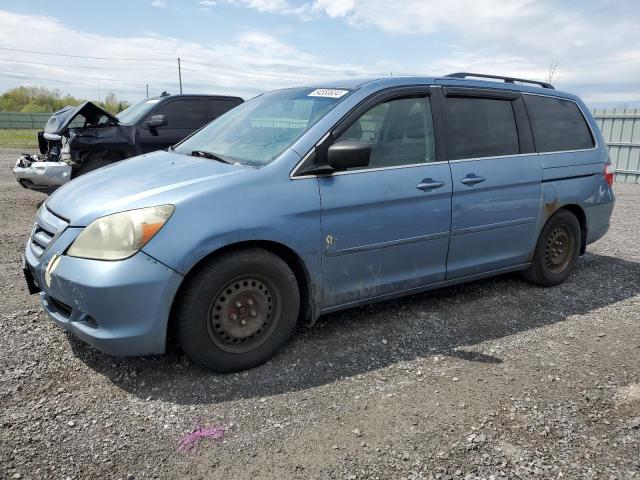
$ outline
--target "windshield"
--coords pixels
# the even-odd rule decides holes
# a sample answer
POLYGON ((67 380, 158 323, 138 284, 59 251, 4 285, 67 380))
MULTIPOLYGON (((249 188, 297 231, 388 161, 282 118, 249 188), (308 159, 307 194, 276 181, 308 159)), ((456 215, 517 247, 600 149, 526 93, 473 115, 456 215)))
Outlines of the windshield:
POLYGON ((270 163, 298 139, 318 121, 347 96, 349 90, 297 88, 271 92, 255 98, 231 110, 176 146, 175 151, 184 154, 191 154, 195 151, 210 153, 244 165, 260 167, 270 163))
POLYGON ((134 104, 116 115, 120 123, 126 125, 134 125, 148 113, 161 99, 147 99, 134 104))

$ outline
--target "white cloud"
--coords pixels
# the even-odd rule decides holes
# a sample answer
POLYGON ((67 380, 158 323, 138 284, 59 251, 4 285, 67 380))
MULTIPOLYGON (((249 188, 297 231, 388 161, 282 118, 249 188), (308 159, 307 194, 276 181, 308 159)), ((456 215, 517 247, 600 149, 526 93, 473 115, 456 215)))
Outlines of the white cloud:
POLYGON ((151 6, 158 8, 163 8, 167 7, 167 1, 165 0, 155 0, 151 1, 151 6))
POLYGON ((199 4, 201 10, 205 11, 209 11, 210 10, 218 4, 218 1, 214 0, 198 0, 198 6, 199 4))
POLYGON ((475 71, 544 80, 551 57, 560 59, 558 88, 574 91, 590 102, 640 102, 640 13, 630 7, 628 0, 595 0, 585 7, 570 9, 544 1, 516 0, 460 0, 454 4, 429 0, 405 0, 400 7, 389 8, 389 2, 381 0, 316 0, 294 5, 291 0, 200 0, 201 7, 230 2, 270 14, 292 15, 304 19, 332 17, 354 28, 378 35, 389 35, 424 47, 425 57, 418 55, 408 63, 401 63, 404 56, 382 55, 370 66, 343 64, 306 52, 266 32, 244 32, 232 42, 214 43, 191 42, 148 32, 129 37, 97 35, 68 26, 51 17, 23 15, 0 11, 0 45, 10 48, 85 54, 102 57, 143 58, 150 62, 105 61, 43 56, 0 51, 1 88, 26 83, 60 87, 64 91, 95 98, 98 85, 102 92, 112 89, 131 99, 139 97, 148 82, 152 91, 177 91, 176 57, 182 57, 184 90, 250 95, 258 91, 346 76, 380 76, 392 71, 396 74, 438 75, 459 71, 475 71), (94 71, 81 66, 96 66, 94 71))
POLYGON ((343 17, 353 10, 355 6, 355 0, 315 0, 312 6, 312 11, 318 13, 318 12, 323 13, 332 18, 343 17))
MULTIPOLYGON (((614 102, 625 92, 629 100, 638 101, 640 94, 640 60, 637 47, 640 43, 640 12, 636 0, 592 0, 588 2, 561 3, 551 0, 406 0, 391 3, 387 0, 310 0, 295 9, 282 0, 274 0, 270 13, 295 14, 304 20, 326 17, 338 19, 355 28, 376 28, 388 35, 407 37, 405 41, 424 44, 425 56, 439 60, 422 63, 418 57, 412 65, 399 66, 407 73, 437 74, 461 70, 545 79, 551 58, 559 58, 559 87, 573 90, 587 98, 606 98, 608 89, 614 102)), ((238 4, 257 9, 256 0, 231 0, 238 4)))
POLYGON ((89 98, 96 98, 112 90, 119 95, 132 100, 138 99, 144 94, 145 84, 149 83, 151 93, 160 93, 163 89, 175 94, 178 90, 177 57, 181 57, 184 92, 231 93, 250 97, 261 91, 301 84, 317 83, 319 79, 343 78, 347 76, 371 76, 361 67, 327 62, 286 43, 265 32, 246 32, 238 35, 232 43, 203 43, 187 41, 151 32, 129 37, 99 35, 70 27, 51 17, 16 14, 0 10, 0 45, 5 48, 46 52, 67 53, 109 58, 144 59, 144 61, 98 60, 49 56, 0 50, 0 90, 21 84, 34 84, 58 88, 62 91, 89 98))
POLYGON ((264 12, 298 16, 304 19, 308 19, 307 11, 309 7, 305 4, 299 7, 293 5, 286 0, 220 0, 220 3, 225 3, 254 9, 260 12, 264 12))
POLYGON ((270 12, 280 12, 293 11, 293 7, 285 0, 237 0, 237 3, 242 4, 250 8, 253 8, 259 11, 270 12))

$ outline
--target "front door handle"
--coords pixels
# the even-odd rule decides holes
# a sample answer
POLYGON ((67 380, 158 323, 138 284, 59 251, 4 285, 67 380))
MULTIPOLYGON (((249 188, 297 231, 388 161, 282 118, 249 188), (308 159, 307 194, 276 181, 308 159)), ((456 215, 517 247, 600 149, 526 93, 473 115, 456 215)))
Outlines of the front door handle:
POLYGON ((467 185, 474 185, 482 182, 486 180, 486 178, 473 174, 469 174, 464 178, 460 181, 464 184, 467 185))
POLYGON ((445 182, 439 181, 435 181, 431 178, 427 178, 422 180, 422 182, 417 185, 417 188, 421 190, 426 191, 439 188, 445 185, 445 182))

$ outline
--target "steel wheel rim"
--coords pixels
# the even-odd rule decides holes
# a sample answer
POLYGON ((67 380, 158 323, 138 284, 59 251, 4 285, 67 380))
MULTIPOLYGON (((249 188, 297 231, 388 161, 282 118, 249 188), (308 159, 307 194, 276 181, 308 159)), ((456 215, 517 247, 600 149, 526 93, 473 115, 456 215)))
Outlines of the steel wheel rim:
POLYGON ((277 291, 267 279, 257 275, 250 275, 237 278, 230 282, 216 294, 210 305, 207 321, 209 335, 214 344, 224 351, 232 353, 244 353, 253 350, 263 344, 270 336, 277 325, 280 309, 280 299, 277 291))
POLYGON ((572 240, 572 236, 570 232, 564 225, 560 225, 552 230, 547 238, 545 249, 545 266, 554 274, 562 273, 567 267, 572 259, 574 246, 572 240))

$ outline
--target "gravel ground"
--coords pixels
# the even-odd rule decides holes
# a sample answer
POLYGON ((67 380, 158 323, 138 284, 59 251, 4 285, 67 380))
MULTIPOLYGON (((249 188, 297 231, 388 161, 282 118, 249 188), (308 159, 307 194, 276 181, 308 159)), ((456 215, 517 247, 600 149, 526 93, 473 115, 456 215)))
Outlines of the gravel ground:
POLYGON ((299 332, 286 350, 264 366, 240 374, 216 375, 202 371, 177 352, 158 357, 124 359, 106 356, 70 337, 44 317, 36 297, 28 295, 19 269, 19 257, 42 195, 19 188, 6 167, 16 154, 6 150, 0 153, 0 330, 0 478, 46 478, 75 479, 220 478, 451 479, 474 478, 640 478, 640 185, 616 185, 618 201, 609 235, 588 249, 568 283, 552 289, 538 288, 509 275, 326 316, 313 329, 299 332), (193 452, 183 452, 177 449, 181 437, 197 427, 224 426, 224 440, 204 439, 193 452))

